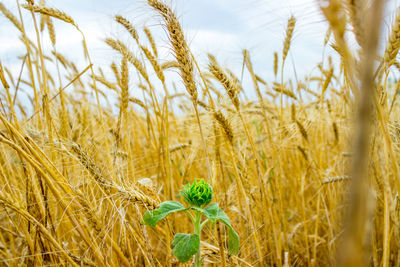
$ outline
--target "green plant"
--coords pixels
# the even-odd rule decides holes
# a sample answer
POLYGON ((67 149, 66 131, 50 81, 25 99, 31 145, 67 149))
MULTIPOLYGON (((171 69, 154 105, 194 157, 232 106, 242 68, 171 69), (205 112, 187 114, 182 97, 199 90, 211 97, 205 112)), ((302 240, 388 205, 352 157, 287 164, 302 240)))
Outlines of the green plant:
POLYGON ((226 225, 228 229, 228 254, 237 254, 239 250, 239 237, 232 227, 229 218, 223 210, 219 208, 218 203, 214 203, 210 205, 213 195, 213 190, 209 183, 202 180, 198 181, 194 181, 193 184, 188 183, 180 193, 185 201, 190 205, 186 207, 178 201, 166 201, 160 204, 158 209, 148 210, 143 216, 143 224, 154 227, 161 220, 171 213, 176 212, 184 212, 188 214, 194 225, 194 234, 186 234, 180 233, 176 234, 172 243, 172 254, 176 256, 180 262, 187 262, 195 255, 195 266, 201 266, 201 252, 200 248, 201 232, 202 228, 209 222, 216 223, 214 222, 219 221, 226 225), (206 218, 202 221, 203 214, 206 218))

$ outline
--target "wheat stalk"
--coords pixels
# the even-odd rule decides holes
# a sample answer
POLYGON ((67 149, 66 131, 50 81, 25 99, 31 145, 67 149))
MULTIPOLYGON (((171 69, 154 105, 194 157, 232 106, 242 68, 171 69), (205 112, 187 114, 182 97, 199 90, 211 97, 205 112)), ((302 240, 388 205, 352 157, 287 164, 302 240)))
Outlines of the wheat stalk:
POLYGON ((45 21, 46 23, 49 34, 50 39, 53 45, 53 47, 56 43, 56 37, 53 23, 50 17, 47 16, 45 21))
POLYGON ((190 54, 189 48, 185 40, 185 38, 179 22, 175 15, 169 7, 163 3, 157 0, 147 0, 148 4, 161 14, 164 19, 173 49, 176 60, 178 62, 181 75, 184 82, 185 87, 187 91, 195 102, 197 99, 197 90, 194 78, 194 69, 192 60, 190 54))
POLYGON ((15 16, 7 9, 3 3, 0 3, 0 10, 6 18, 12 22, 17 29, 21 32, 23 32, 23 29, 21 24, 15 16))
POLYGON ((130 22, 126 19, 120 15, 116 15, 115 18, 115 20, 125 28, 131 35, 138 44, 139 44, 139 36, 136 30, 130 22))
POLYGON ((286 31, 286 35, 283 46, 282 55, 282 62, 285 62, 288 52, 290 48, 293 34, 294 28, 295 28, 296 20, 294 16, 291 16, 288 21, 287 24, 286 31))
POLYGON ((154 39, 150 31, 147 27, 144 27, 144 30, 145 34, 151 45, 155 58, 158 58, 158 52, 156 44, 154 39))
POLYGON ((38 13, 52 17, 56 18, 65 22, 73 25, 76 26, 75 22, 74 21, 70 16, 63 12, 59 10, 42 6, 28 5, 24 4, 26 5, 22 5, 22 7, 33 12, 38 13))
POLYGON ((389 68, 392 64, 393 65, 400 48, 400 9, 398 9, 397 12, 396 16, 392 24, 391 30, 389 36, 386 46, 383 58, 383 63, 385 66, 385 68, 389 68))
POLYGON ((210 54, 208 56, 210 61, 208 66, 209 70, 214 76, 224 87, 228 95, 236 109, 239 110, 239 100, 237 95, 239 90, 235 80, 230 79, 219 65, 216 60, 215 57, 210 54))

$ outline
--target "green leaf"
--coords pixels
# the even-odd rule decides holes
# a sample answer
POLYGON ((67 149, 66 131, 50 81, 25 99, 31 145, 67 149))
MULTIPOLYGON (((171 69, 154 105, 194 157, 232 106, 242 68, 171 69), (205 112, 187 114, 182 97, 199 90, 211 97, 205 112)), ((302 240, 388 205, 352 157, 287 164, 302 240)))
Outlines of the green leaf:
POLYGON ((159 221, 163 219, 169 214, 173 212, 176 212, 185 210, 185 208, 181 203, 174 201, 166 201, 160 204, 158 209, 150 210, 146 211, 146 212, 143 216, 143 224, 148 225, 154 227, 159 221))
POLYGON ((219 220, 226 224, 230 226, 231 225, 229 217, 226 214, 223 210, 219 208, 218 203, 214 203, 205 209, 204 210, 204 215, 208 217, 211 220, 219 220))
POLYGON ((228 226, 228 252, 230 255, 234 255, 238 254, 239 250, 239 244, 240 242, 238 234, 235 231, 232 227, 233 226, 228 226))
POLYGON ((185 262, 191 259, 193 255, 197 253, 200 247, 200 238, 198 234, 185 234, 180 233, 176 234, 172 243, 173 251, 172 249, 172 254, 176 256, 181 263, 185 262))
POLYGON ((208 207, 204 210, 204 215, 208 217, 210 221, 220 221, 226 225, 228 229, 228 253, 231 255, 237 254, 239 251, 239 237, 231 225, 230 219, 222 209, 220 209, 217 203, 214 203, 208 207))

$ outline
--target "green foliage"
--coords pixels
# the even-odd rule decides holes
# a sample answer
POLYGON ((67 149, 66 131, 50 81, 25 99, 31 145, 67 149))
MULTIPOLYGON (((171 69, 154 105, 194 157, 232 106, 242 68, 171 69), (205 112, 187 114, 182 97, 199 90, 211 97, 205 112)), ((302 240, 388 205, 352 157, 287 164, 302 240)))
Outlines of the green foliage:
POLYGON ((220 221, 226 225, 228 229, 228 250, 229 254, 237 254, 239 250, 239 237, 237 233, 236 233, 231 225, 229 217, 226 214, 222 209, 220 209, 217 203, 213 203, 208 207, 204 210, 204 215, 208 217, 210 221, 220 221))
POLYGON ((172 242, 172 248, 173 246, 172 254, 176 256, 181 263, 185 262, 191 259, 193 255, 195 255, 198 251, 200 247, 200 238, 198 234, 187 234, 180 233, 176 234, 174 239, 172 242))
POLYGON ((158 209, 152 210, 148 210, 143 216, 143 223, 150 226, 154 227, 159 221, 163 219, 169 214, 173 212, 176 212, 185 210, 185 208, 181 203, 174 201, 166 201, 162 203, 161 203, 158 209))
POLYGON ((147 211, 143 216, 143 224, 154 227, 158 222, 166 217, 170 213, 182 211, 186 212, 190 217, 194 225, 194 234, 186 234, 180 233, 176 234, 172 244, 173 249, 172 254, 176 256, 180 262, 185 262, 190 260, 196 254, 195 266, 200 266, 201 262, 200 245, 200 234, 203 227, 209 221, 214 223, 218 220, 227 226, 228 230, 228 251, 231 255, 239 253, 239 237, 232 226, 229 218, 223 210, 219 208, 218 203, 214 203, 206 207, 211 202, 213 191, 211 186, 202 179, 198 182, 194 181, 193 184, 188 183, 188 184, 184 186, 184 190, 180 191, 184 199, 189 205, 188 209, 181 203, 174 201, 166 201, 160 204, 157 209, 147 211), (201 220, 203 215, 208 218, 202 222, 201 220))

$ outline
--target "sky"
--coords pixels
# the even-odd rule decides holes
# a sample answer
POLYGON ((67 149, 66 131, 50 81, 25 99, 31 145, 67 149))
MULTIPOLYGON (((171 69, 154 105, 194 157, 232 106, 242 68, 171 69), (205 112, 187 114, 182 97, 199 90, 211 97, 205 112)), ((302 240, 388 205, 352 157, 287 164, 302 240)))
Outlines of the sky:
MULTIPOLYGON (((243 48, 249 50, 256 73, 269 81, 273 80, 273 54, 276 50, 281 55, 287 20, 292 14, 297 20, 285 73, 288 78, 295 79, 296 74, 299 79, 316 71, 316 66, 323 58, 323 42, 327 28, 327 24, 321 14, 317 0, 165 0, 164 2, 172 6, 182 25, 191 50, 198 60, 202 68, 206 67, 208 53, 214 54, 222 65, 233 69, 238 76, 241 72, 243 48)), ((161 18, 142 0, 46 0, 46 5, 64 11, 74 19, 85 35, 88 43, 90 53, 95 65, 102 68, 107 73, 111 73, 108 67, 112 61, 116 59, 116 53, 104 44, 104 38, 109 37, 120 39, 125 42, 134 52, 136 48, 133 41, 123 28, 114 21, 113 17, 117 14, 122 15, 132 22, 141 35, 141 40, 146 40, 141 30, 145 25, 152 31, 159 46, 161 59, 172 59, 167 35, 161 25, 161 18)), ((57 50, 73 61, 82 69, 87 66, 83 53, 81 36, 72 26, 55 20, 57 44, 57 50)), ((24 53, 18 36, 7 19, 0 15, 0 38, 7 41, 0 42, 0 59, 2 63, 16 73, 20 67, 20 62, 16 61, 16 57, 24 53)), ((388 26, 393 18, 393 7, 398 5, 398 0, 392 0, 386 16, 388 26)), ((17 15, 16 0, 0 0, 9 9, 17 15)), ((50 47, 50 40, 45 32, 42 37, 44 46, 50 47)), ((34 34, 33 27, 30 32, 33 40, 34 34)), ((23 10, 25 18, 29 17, 27 12, 23 10)), ((329 47, 325 53, 333 53, 329 47)), ((31 24, 28 18, 25 24, 31 24)))

